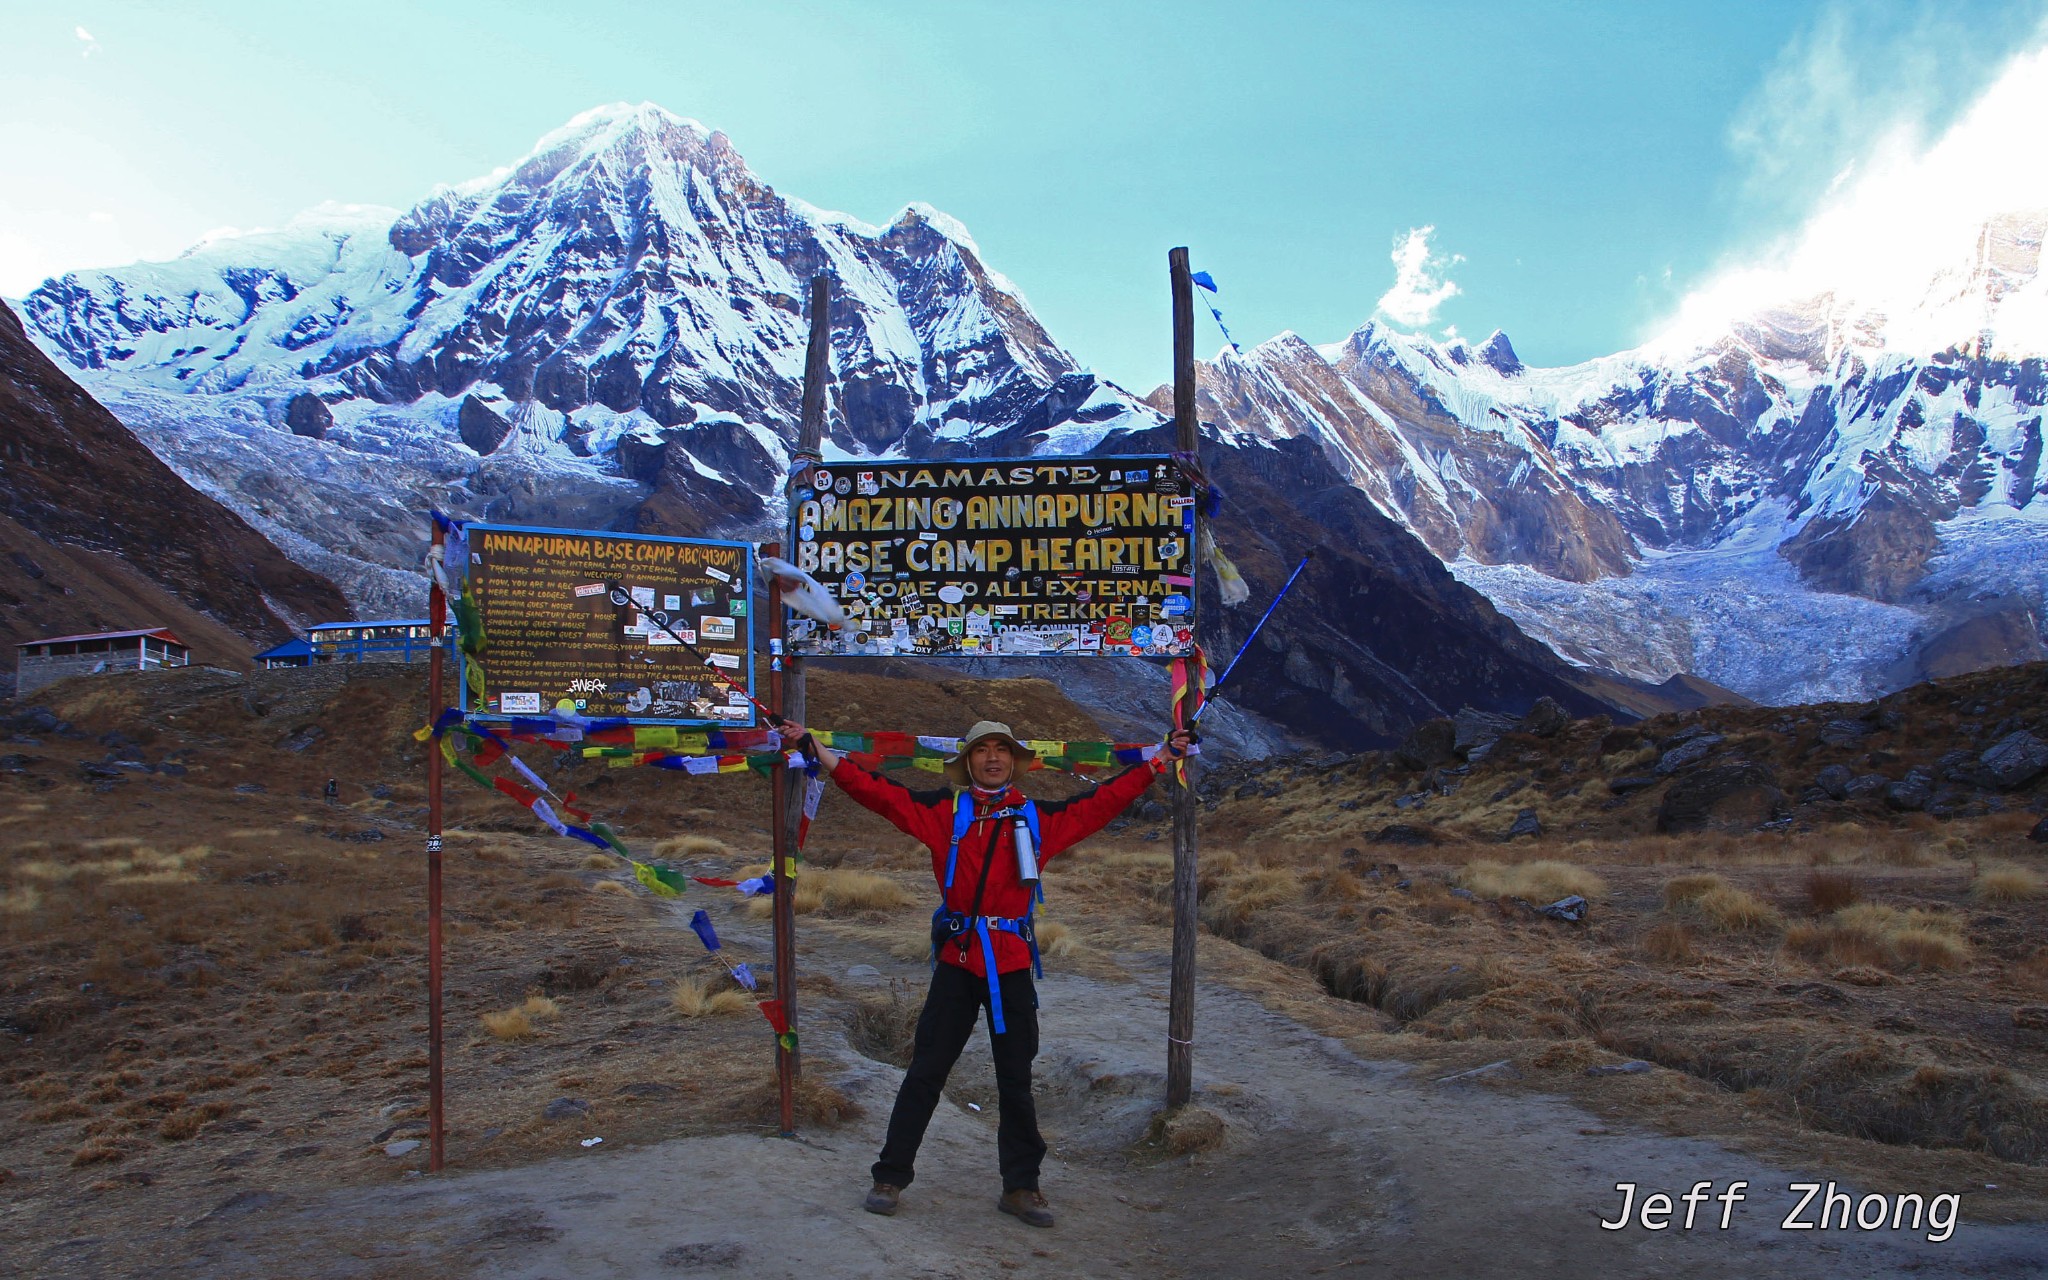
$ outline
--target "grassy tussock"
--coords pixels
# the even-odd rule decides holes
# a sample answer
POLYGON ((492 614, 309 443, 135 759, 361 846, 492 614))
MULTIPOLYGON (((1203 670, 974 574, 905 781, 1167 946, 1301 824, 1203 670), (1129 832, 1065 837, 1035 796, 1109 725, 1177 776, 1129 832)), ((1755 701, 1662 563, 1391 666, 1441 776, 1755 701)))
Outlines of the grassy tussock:
POLYGON ((488 1032, 496 1039, 510 1041, 531 1037, 535 1031, 530 1017, 522 1009, 514 1008, 508 1010, 489 1012, 480 1015, 480 1020, 488 1032))
POLYGON ((1513 864, 1482 860, 1468 865, 1457 877, 1457 882, 1479 896, 1487 898, 1518 897, 1532 901, 1549 902, 1573 895, 1592 898, 1605 894, 1607 886, 1599 876, 1583 868, 1562 861, 1542 860, 1513 864))
POLYGON ((1035 924, 1035 931, 1041 955, 1052 957, 1063 957, 1071 955, 1081 948, 1081 942, 1069 927, 1062 923, 1042 919, 1035 924))
POLYGON ((594 852, 585 856, 580 864, 582 869, 600 871, 617 869, 621 864, 615 856, 610 854, 594 852))
POLYGON ((1901 910, 1876 903, 1860 903, 1837 912, 1824 921, 1798 923, 1786 932, 1785 947, 1796 955, 1844 966, 1867 966, 1897 972, 1957 969, 1967 964, 1972 954, 1959 918, 1948 913, 1915 909, 1901 910))
POLYGON ((675 981, 670 996, 671 1009, 680 1016, 687 1018, 728 1015, 746 1011, 752 1002, 744 993, 730 989, 714 991, 703 981, 694 977, 686 976, 675 981))
POLYGON ((922 1009, 921 1002, 914 993, 901 984, 893 984, 888 992, 867 995, 855 1002, 848 1016, 848 1040, 857 1052, 868 1058, 899 1067, 907 1067, 910 1061, 916 1025, 922 1009))
POLYGON ((1985 869, 1972 882, 1971 893, 1976 900, 1987 902, 2008 903, 2032 900, 2043 896, 2048 887, 2041 876, 2026 867, 2004 866, 1985 869))
MULTIPOLYGON (((875 912, 887 912, 911 905, 916 900, 902 884, 892 877, 874 872, 806 865, 795 881, 794 912, 799 915, 817 913, 829 916, 844 916, 875 912)), ((773 897, 752 898, 747 905, 748 914, 756 919, 765 919, 773 913, 773 897)), ((748 876, 761 874, 764 869, 744 869, 742 874, 748 876)))
POLYGON ((1739 932, 1780 928, 1784 922, 1778 910, 1749 892, 1731 884, 1718 875, 1708 873, 1675 877, 1664 885, 1663 900, 1667 910, 1684 915, 1721 932, 1739 932))
POLYGON ((1860 882, 1853 876, 1842 872, 1817 869, 1808 875, 1805 885, 1808 902, 1815 912, 1825 914, 1840 910, 1861 900, 1862 896, 1860 882))
POLYGON ((1676 966, 1692 963, 1698 959, 1692 930, 1684 924, 1676 921, 1664 921, 1645 932, 1638 947, 1646 958, 1657 964, 1676 966))
POLYGON ((605 879, 597 881, 591 885, 591 891, 596 893, 625 896, 630 896, 633 892, 631 888, 621 881, 605 879))
POLYGON ((700 835, 681 835, 662 839, 653 846, 653 856, 661 859, 711 857, 730 858, 734 856, 732 848, 722 840, 700 835))

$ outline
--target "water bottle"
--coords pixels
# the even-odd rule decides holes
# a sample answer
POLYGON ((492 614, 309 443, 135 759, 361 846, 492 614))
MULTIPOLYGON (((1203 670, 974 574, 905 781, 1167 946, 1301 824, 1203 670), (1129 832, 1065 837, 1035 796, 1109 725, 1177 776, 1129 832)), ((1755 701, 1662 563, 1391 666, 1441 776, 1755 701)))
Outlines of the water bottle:
POLYGON ((1020 815, 1012 819, 1011 827, 1020 880, 1027 890, 1036 890, 1040 877, 1038 862, 1028 821, 1020 815))

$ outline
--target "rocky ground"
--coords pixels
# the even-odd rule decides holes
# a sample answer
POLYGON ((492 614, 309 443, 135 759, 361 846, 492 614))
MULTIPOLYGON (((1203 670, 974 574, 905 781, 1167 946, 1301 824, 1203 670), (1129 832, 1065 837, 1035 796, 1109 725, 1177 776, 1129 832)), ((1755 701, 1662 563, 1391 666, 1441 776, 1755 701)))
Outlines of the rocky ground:
MULTIPOLYGON (((240 679, 197 671, 74 683, 10 715, 0 753, 0 1178, 0 1257, 22 1275, 753 1274, 1457 1274, 2028 1274, 2048 1211, 2048 913, 2032 831, 2041 784, 2013 776, 2042 703, 2038 668, 1926 686, 1872 707, 1712 710, 1632 727, 1550 718, 1425 726, 1399 753, 1294 755, 1256 765, 1209 756, 1202 786, 1202 973, 1196 1108, 1159 1123, 1170 866, 1160 791, 1075 855, 1052 863, 1043 1094, 1059 1229, 1037 1234, 994 1213, 987 1055, 971 1050, 935 1125, 927 1172, 893 1221, 857 1211, 921 979, 929 868, 900 835, 833 795, 819 820, 798 936, 807 1111, 801 1142, 773 1138, 767 1031, 684 926, 694 908, 710 910, 731 954, 766 972, 766 923, 731 891, 693 889, 680 907, 650 899, 616 861, 538 833, 519 808, 451 778, 448 892, 450 1173, 423 1174, 423 916, 419 902, 421 673, 363 667, 240 679), (1791 1182, 1833 1178, 1869 1194, 1962 1195, 1957 1234, 1780 1232, 1791 1182), (1747 1177, 1753 1197, 1728 1232, 1602 1232, 1620 1180, 1667 1192, 1747 1177), (1690 811, 1669 797, 1729 769, 1753 773, 1690 811), (1587 901, 1578 921, 1539 913, 1571 895, 1587 901), (1892 791, 1928 770, 1928 796, 1892 791), (800 1227, 764 1228, 764 1202, 800 1227), (1540 831, 1505 838, 1527 809, 1540 831)), ((749 870, 766 852, 760 781, 576 768, 559 778, 648 852, 705 875, 749 870)), ((924 728, 989 715, 1048 735, 1091 736, 1093 720, 1045 681, 910 681, 834 673, 813 681, 814 725, 924 728)), ((1037 774, 1043 795, 1081 785, 1037 774)))

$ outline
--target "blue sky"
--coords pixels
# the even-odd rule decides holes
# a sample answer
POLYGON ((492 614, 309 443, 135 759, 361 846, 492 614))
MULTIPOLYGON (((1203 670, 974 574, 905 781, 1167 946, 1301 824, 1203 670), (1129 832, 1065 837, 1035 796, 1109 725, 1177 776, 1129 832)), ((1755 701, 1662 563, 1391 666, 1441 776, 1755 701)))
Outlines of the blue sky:
MULTIPOLYGON (((1248 345, 1286 329, 1328 343, 1378 314, 1406 328, 1480 336, 1500 326, 1533 364, 1571 363, 1639 343, 1717 272, 1793 235, 1845 174, 1885 139, 1931 137, 1967 108, 2016 53, 2041 44, 2043 3, 1790 3, 1111 3, 538 3, 0 3, 0 294, 17 297, 50 271, 170 256, 212 228, 275 226, 325 200, 407 206, 433 187, 490 172, 579 111, 604 102, 649 100, 726 132, 759 175, 786 194, 878 222, 915 199, 952 213, 1082 362, 1141 392, 1168 376, 1165 250, 1181 242, 1221 282, 1224 316, 1248 345), (1397 289, 1396 247, 1406 243, 1411 270, 1397 289)), ((1221 344, 1205 316, 1197 349, 1221 344)))

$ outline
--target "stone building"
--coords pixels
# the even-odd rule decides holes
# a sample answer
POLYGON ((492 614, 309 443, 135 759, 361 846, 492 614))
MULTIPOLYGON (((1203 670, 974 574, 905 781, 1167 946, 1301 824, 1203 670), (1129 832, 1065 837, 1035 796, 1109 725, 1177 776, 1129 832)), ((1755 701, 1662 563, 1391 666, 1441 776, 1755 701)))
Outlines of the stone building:
POLYGON ((74 635, 31 640, 17 644, 16 697, 25 697, 52 683, 73 676, 186 666, 190 660, 189 648, 167 628, 154 628, 74 635))

